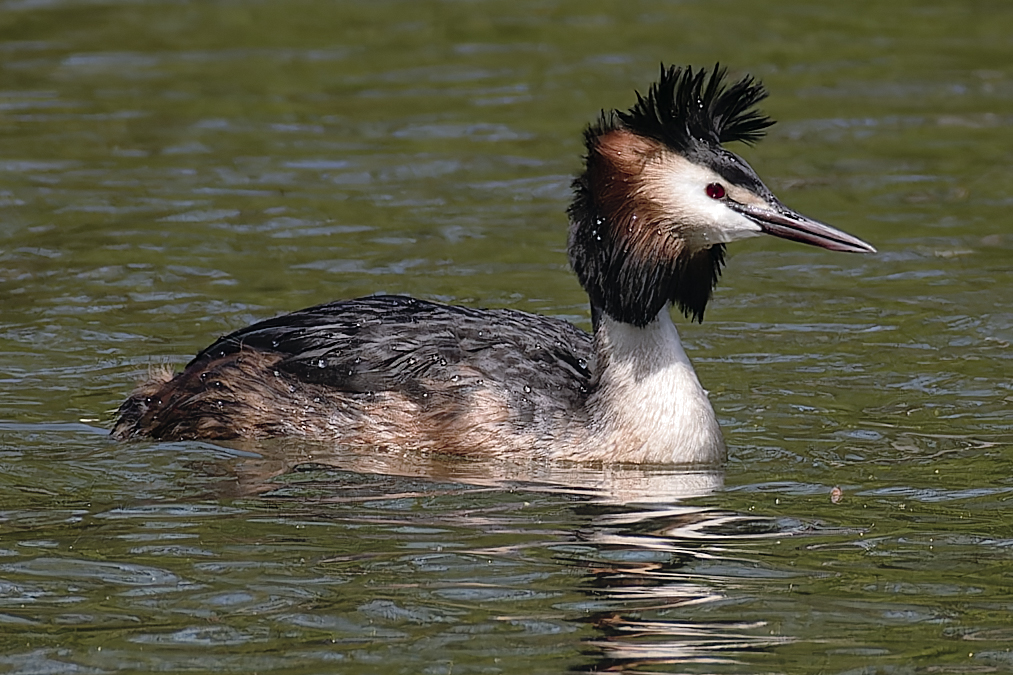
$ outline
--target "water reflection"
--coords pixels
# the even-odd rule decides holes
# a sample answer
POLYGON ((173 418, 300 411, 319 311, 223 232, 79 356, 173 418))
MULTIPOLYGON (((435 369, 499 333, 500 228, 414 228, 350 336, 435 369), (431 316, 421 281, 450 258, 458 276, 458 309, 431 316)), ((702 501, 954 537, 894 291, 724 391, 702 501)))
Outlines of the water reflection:
POLYGON ((579 587, 602 607, 587 619, 601 635, 588 641, 596 660, 595 672, 625 672, 687 662, 708 664, 733 663, 738 652, 759 650, 793 642, 793 637, 776 635, 761 621, 699 620, 699 609, 706 605, 724 606, 732 602, 729 592, 738 586, 734 569, 746 562, 746 552, 739 548, 746 540, 786 534, 776 521, 713 509, 685 506, 663 508, 598 514, 586 538, 595 544, 597 560, 585 565, 588 573, 579 587))
POLYGON ((236 477, 233 496, 256 494, 277 488, 270 480, 300 467, 318 465, 360 474, 380 474, 488 487, 554 492, 583 496, 592 501, 618 504, 669 503, 688 498, 709 495, 723 486, 724 471, 719 467, 701 469, 667 466, 581 464, 532 460, 498 461, 376 451, 366 452, 286 440, 231 445, 235 451, 243 455, 232 467, 236 477))
MULTIPOLYGON (((294 511, 285 518, 332 517, 329 506, 363 507, 356 516, 343 509, 345 525, 355 529, 384 523, 387 529, 403 533, 403 548, 428 548, 413 536, 426 531, 442 540, 455 526, 501 534, 505 543, 463 548, 448 541, 437 557, 411 552, 397 563, 445 570, 425 584, 444 598, 481 607, 537 591, 507 571, 481 572, 454 573, 463 559, 496 560, 507 568, 518 558, 529 564, 547 552, 566 583, 556 583, 547 600, 565 588, 568 599, 554 603, 552 612, 563 611, 562 622, 583 626, 591 631, 582 639, 581 659, 570 666, 571 672, 616 672, 675 663, 732 663, 736 654, 791 643, 794 637, 774 634, 762 621, 698 620, 687 609, 730 603, 728 588, 735 589, 742 567, 752 566, 745 545, 752 540, 802 533, 804 525, 679 502, 711 494, 722 487, 723 472, 655 467, 611 467, 540 463, 495 463, 383 453, 362 454, 281 440, 233 449, 237 457, 212 466, 235 481, 220 483, 231 496, 252 496, 294 511), (537 494, 566 511, 555 516, 554 527, 532 534, 532 515, 510 514, 537 494), (457 508, 428 510, 421 514, 402 504, 451 499, 457 508)), ((391 563, 386 552, 357 549, 322 561, 345 573, 369 574, 374 566, 391 563)), ((497 621, 521 622, 532 631, 561 632, 559 620, 542 603, 530 612, 498 616, 497 621)), ((404 616, 440 617, 440 609, 433 606, 390 602, 384 613, 393 629, 404 616)), ((375 602, 365 608, 375 614, 375 602)))

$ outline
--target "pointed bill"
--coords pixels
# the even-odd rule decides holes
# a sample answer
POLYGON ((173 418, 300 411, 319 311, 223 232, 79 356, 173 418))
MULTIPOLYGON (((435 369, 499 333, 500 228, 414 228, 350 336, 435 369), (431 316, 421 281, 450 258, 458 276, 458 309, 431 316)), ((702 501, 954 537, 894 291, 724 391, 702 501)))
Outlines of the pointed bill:
POLYGON ((728 205, 757 224, 764 233, 778 237, 837 251, 859 253, 876 253, 874 247, 860 239, 828 225, 806 217, 789 209, 778 202, 761 204, 746 204, 730 201, 728 205))

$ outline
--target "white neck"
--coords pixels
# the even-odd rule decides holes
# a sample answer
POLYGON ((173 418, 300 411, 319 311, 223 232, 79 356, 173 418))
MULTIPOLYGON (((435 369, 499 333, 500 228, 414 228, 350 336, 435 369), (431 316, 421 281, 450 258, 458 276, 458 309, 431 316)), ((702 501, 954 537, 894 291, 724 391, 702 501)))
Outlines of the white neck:
POLYGON ((713 409, 681 344, 678 333, 666 306, 650 324, 641 328, 602 316, 594 337, 597 356, 597 385, 588 405, 591 410, 593 447, 584 448, 584 452, 595 455, 588 458, 622 462, 651 463, 719 463, 725 459, 725 447, 713 409))

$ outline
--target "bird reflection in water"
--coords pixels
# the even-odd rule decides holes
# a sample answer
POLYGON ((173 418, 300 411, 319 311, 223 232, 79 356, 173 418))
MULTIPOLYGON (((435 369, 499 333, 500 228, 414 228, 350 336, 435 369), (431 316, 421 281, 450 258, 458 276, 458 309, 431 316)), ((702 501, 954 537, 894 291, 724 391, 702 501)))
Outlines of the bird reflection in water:
MULTIPOLYGON (((712 497, 723 485, 723 471, 668 467, 571 465, 541 462, 519 463, 479 461, 389 453, 360 453, 286 439, 234 445, 230 457, 204 464, 204 471, 217 475, 216 497, 256 497, 270 503, 273 509, 292 510, 292 519, 335 519, 335 508, 340 509, 340 520, 389 528, 428 528, 461 532, 463 541, 452 542, 456 555, 525 562, 550 550, 554 580, 566 577, 567 591, 582 599, 561 604, 564 622, 591 627, 593 634, 583 641, 582 660, 570 669, 581 672, 616 672, 674 663, 732 662, 744 651, 755 652, 791 642, 791 636, 773 635, 762 620, 725 620, 700 620, 702 605, 725 607, 736 595, 743 568, 753 568, 751 548, 755 541, 806 533, 806 525, 687 503, 712 497), (495 531, 505 543, 468 547, 472 538, 480 537, 495 531), (522 505, 534 500, 552 505, 550 515, 525 512, 522 505), (375 512, 376 505, 401 500, 426 505, 375 512)), ((393 556, 400 560, 407 553, 401 548, 395 554, 381 544, 372 552, 367 540, 350 551, 337 550, 320 564, 357 570, 393 556)), ((437 583, 464 586, 496 582, 441 578, 437 583)))

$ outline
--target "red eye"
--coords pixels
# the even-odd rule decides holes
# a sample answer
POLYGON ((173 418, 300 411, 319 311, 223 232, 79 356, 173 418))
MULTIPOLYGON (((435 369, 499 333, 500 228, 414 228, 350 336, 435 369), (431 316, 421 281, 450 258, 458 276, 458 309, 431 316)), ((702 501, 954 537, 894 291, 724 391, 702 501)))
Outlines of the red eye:
POLYGON ((725 191, 724 187, 720 184, 716 183, 712 183, 706 186, 706 193, 710 198, 715 199, 721 199, 725 197, 725 191))

